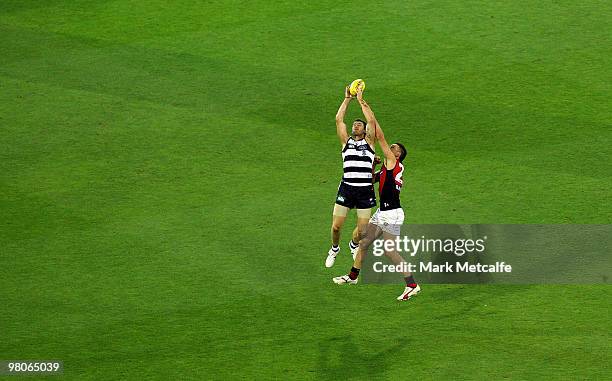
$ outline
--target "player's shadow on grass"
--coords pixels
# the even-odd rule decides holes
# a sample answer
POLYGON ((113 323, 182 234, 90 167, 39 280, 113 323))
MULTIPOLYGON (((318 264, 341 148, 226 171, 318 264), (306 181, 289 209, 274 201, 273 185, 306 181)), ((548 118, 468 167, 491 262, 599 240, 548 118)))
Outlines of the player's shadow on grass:
POLYGON ((497 285, 493 286, 489 285, 457 285, 455 284, 446 289, 442 289, 432 290, 432 297, 444 304, 449 303, 457 302, 457 295, 463 295, 460 300, 460 304, 451 309, 446 309, 438 314, 434 314, 436 321, 459 321, 466 316, 473 316, 476 312, 484 319, 487 313, 481 308, 492 301, 496 300, 528 290, 532 285, 497 285))
POLYGON ((403 349, 408 345, 408 339, 405 337, 395 337, 396 343, 384 349, 373 352, 369 351, 370 346, 364 347, 361 342, 355 343, 353 335, 335 336, 319 342, 319 352, 318 365, 316 370, 318 378, 325 379, 344 379, 356 377, 364 379, 374 379, 382 377, 391 363, 397 360, 397 353, 403 349))

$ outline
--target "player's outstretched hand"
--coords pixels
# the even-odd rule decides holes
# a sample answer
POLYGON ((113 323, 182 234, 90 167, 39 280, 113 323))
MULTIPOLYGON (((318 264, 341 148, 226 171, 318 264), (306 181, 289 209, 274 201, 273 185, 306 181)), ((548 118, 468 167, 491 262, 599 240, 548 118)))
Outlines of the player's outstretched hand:
POLYGON ((361 85, 360 84, 357 88, 357 92, 356 96, 359 101, 363 100, 363 86, 361 85))
POLYGON ((353 98, 353 97, 350 93, 350 91, 349 86, 346 86, 345 89, 345 98, 353 98))

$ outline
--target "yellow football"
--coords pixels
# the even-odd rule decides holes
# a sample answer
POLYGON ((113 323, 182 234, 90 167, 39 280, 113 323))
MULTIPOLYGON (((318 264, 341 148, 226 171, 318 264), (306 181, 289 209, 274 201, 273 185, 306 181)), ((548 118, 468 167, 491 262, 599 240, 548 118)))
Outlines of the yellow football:
POLYGON ((351 83, 349 87, 349 91, 352 96, 355 96, 357 93, 359 87, 363 90, 365 90, 365 83, 363 79, 356 79, 351 83))

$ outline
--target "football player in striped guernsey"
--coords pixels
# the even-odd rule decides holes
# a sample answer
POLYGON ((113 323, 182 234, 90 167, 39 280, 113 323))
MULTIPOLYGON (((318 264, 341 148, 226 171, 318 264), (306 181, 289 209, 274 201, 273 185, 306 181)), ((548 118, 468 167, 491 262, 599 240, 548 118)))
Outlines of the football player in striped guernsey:
MULTIPOLYGON (((357 97, 368 122, 368 125, 374 126, 377 139, 385 157, 382 168, 376 177, 379 182, 379 189, 380 207, 369 221, 365 234, 361 235, 361 239, 359 243, 359 249, 349 274, 333 278, 334 282, 338 284, 356 284, 361 267, 361 263, 373 241, 382 235, 384 240, 394 240, 400 233, 400 229, 404 219, 404 213, 400 203, 400 191, 403 184, 403 173, 404 169, 402 162, 406 155, 406 148, 400 143, 395 143, 389 146, 382 130, 369 106, 363 98, 362 91, 358 91, 357 97)), ((404 276, 406 285, 403 293, 396 300, 405 301, 420 292, 421 288, 415 281, 411 273, 405 271, 404 276)), ((384 253, 394 264, 398 265, 406 262, 395 250, 389 250, 384 253)))
POLYGON ((375 134, 372 126, 367 125, 365 121, 358 119, 353 122, 351 136, 347 132, 347 127, 344 121, 344 117, 349 104, 354 97, 350 94, 349 88, 346 86, 344 99, 336 115, 336 131, 342 147, 341 151, 343 162, 343 176, 339 186, 334 206, 331 231, 332 245, 328 253, 325 263, 326 267, 332 267, 339 252, 340 232, 350 209, 357 209, 357 226, 354 231, 349 245, 354 259, 357 252, 360 235, 364 233, 371 214, 371 208, 377 205, 373 185, 373 170, 376 158, 374 149, 375 143, 375 134))

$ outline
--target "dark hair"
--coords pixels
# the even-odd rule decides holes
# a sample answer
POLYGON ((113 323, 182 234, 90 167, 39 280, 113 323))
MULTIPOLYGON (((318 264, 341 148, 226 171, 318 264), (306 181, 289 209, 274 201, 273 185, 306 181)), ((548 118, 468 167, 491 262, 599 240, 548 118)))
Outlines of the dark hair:
POLYGON ((407 154, 407 151, 403 144, 402 144, 398 142, 394 143, 396 144, 400 147, 402 152, 399 159, 400 162, 403 162, 407 154))
POLYGON ((368 125, 367 124, 364 120, 360 119, 355 119, 354 122, 361 122, 363 124, 364 128, 368 125))

